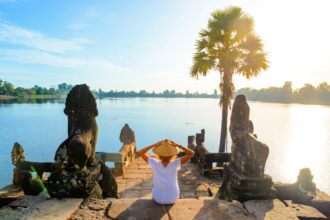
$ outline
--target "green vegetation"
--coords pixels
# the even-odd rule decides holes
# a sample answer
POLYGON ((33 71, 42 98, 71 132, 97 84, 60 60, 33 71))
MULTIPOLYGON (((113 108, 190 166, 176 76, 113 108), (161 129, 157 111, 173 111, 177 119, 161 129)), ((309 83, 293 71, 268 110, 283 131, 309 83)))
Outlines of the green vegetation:
MULTIPOLYGON (((282 87, 272 87, 259 89, 259 90, 251 88, 242 88, 236 91, 235 94, 244 94, 248 100, 255 101, 283 103, 292 103, 313 104, 330 105, 330 85, 325 82, 320 83, 319 85, 315 87, 310 84, 305 84, 302 88, 292 89, 292 82, 285 82, 282 87)), ((13 99, 13 98, 18 99, 22 98, 24 103, 24 99, 33 99, 37 100, 40 99, 40 103, 43 103, 42 99, 64 99, 73 86, 65 83, 59 84, 56 89, 54 88, 44 88, 37 86, 28 89, 20 87, 15 88, 10 82, 3 82, 0 78, 0 100, 13 99), (7 92, 11 90, 11 93, 7 92)), ((105 92, 100 89, 97 91, 93 91, 93 92, 97 98, 124 98, 147 97, 158 98, 156 97, 169 98, 217 98, 220 96, 215 88, 212 94, 185 91, 185 93, 177 92, 174 90, 166 90, 162 92, 147 92, 145 89, 138 92, 134 91, 112 91, 105 92)))
POLYGON ((259 90, 250 88, 243 88, 237 91, 236 94, 244 94, 248 100, 257 101, 269 102, 290 103, 315 104, 330 105, 330 85, 325 82, 320 83, 319 85, 315 87, 310 84, 306 84, 302 87, 294 90, 292 87, 292 82, 285 82, 283 87, 274 87, 264 88, 259 90))
POLYGON ((12 84, 10 82, 4 81, 0 79, 0 98, 5 99, 11 98, 28 99, 48 99, 65 97, 68 92, 70 91, 73 86, 68 84, 64 83, 58 85, 57 88, 45 88, 38 86, 37 85, 31 88, 28 88, 16 87, 12 84))
POLYGON ((227 128, 228 108, 230 105, 230 101, 234 94, 233 74, 241 74, 247 78, 258 75, 263 70, 268 69, 268 64, 261 39, 254 33, 254 23, 253 18, 244 13, 240 7, 230 7, 224 10, 218 10, 212 13, 207 28, 202 30, 199 34, 199 38, 196 43, 196 51, 193 58, 193 63, 190 73, 192 77, 205 76, 212 70, 219 72, 221 78, 220 89, 221 93, 220 106, 222 106, 221 139, 220 139, 219 152, 225 152, 225 143, 227 135, 227 128))
POLYGON ((144 90, 139 91, 141 92, 129 91, 113 91, 105 92, 101 90, 99 90, 99 91, 95 93, 98 98, 115 97, 119 98, 120 97, 132 98, 137 97, 155 97, 174 98, 178 98, 182 97, 183 98, 218 98, 219 94, 218 96, 217 90, 214 90, 213 94, 201 93, 196 92, 192 93, 191 94, 188 90, 184 93, 177 92, 174 90, 166 90, 162 92, 158 93, 154 92, 149 93, 144 90))

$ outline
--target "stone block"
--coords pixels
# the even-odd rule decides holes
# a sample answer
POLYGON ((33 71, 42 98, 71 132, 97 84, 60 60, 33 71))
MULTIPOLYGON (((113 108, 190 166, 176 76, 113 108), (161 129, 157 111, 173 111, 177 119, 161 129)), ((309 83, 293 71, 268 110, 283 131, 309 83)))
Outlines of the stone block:
POLYGON ((196 198, 196 195, 194 191, 189 191, 187 192, 181 192, 182 199, 183 198, 196 198))
POLYGON ((82 205, 80 207, 71 217, 72 220, 76 220, 93 219, 105 219, 109 216, 106 216, 108 208, 109 209, 111 204, 111 200, 97 199, 89 199, 91 200, 84 201, 82 205))
POLYGON ((272 200, 251 200, 244 203, 244 205, 250 214, 254 215, 258 220, 262 220, 285 219, 295 220, 302 219, 328 219, 324 215, 312 207, 304 205, 296 204, 291 203, 293 202, 287 201, 287 207, 284 203, 277 199, 272 200))
POLYGON ((171 219, 180 220, 194 219, 195 220, 202 220, 206 219, 211 220, 216 220, 223 219, 230 220, 239 219, 241 220, 254 219, 253 216, 248 213, 241 204, 237 201, 233 203, 222 200, 216 199, 180 199, 173 205, 167 207, 169 215, 171 219))
POLYGON ((83 200, 81 199, 74 199, 70 198, 62 199, 48 199, 43 197, 37 196, 26 196, 21 199, 9 204, 8 206, 4 207, 0 210, 0 219, 24 219, 28 220, 43 219, 52 219, 56 220, 57 219, 61 220, 70 218, 73 213, 78 209, 83 200))
POLYGON ((141 191, 139 190, 131 190, 130 189, 123 191, 123 192, 121 196, 121 198, 139 198, 141 195, 141 191))
POLYGON ((113 200, 111 207, 109 210, 108 215, 113 219, 123 219, 146 220, 152 220, 156 219, 163 220, 168 220, 169 218, 167 214, 167 211, 164 205, 160 205, 150 199, 120 199, 116 200, 113 200))

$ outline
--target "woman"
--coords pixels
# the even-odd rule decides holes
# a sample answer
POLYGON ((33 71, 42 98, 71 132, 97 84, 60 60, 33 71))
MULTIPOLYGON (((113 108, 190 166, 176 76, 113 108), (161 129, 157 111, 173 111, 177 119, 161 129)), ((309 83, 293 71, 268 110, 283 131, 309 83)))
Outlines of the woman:
POLYGON ((174 142, 166 139, 150 146, 144 148, 137 153, 148 163, 152 170, 153 178, 153 187, 152 192, 153 198, 157 203, 162 204, 173 204, 179 198, 180 192, 178 184, 177 175, 178 170, 180 170, 182 164, 188 162, 190 158, 194 156, 194 151, 193 151, 174 142), (146 154, 151 148, 157 156, 156 158, 152 158, 146 154), (179 149, 182 149, 186 155, 180 158, 176 158, 177 154, 179 153, 179 149))

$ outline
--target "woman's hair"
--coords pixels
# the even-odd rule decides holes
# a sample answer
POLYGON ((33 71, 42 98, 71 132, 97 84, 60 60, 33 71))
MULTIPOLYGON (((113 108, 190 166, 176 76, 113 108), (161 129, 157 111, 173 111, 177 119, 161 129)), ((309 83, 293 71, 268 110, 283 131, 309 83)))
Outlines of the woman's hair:
POLYGON ((171 161, 171 160, 176 158, 177 156, 178 155, 168 156, 162 156, 158 155, 158 158, 163 162, 167 162, 171 161))

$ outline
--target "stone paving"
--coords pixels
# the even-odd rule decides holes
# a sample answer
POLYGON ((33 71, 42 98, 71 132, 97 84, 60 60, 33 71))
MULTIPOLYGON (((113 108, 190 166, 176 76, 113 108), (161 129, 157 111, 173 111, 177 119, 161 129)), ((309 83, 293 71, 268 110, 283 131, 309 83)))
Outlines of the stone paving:
POLYGON ((81 199, 48 199, 38 196, 25 196, 15 201, 0 209, 0 219, 71 219, 75 220, 94 219, 136 219, 134 220, 161 219, 185 220, 192 219, 197 220, 208 219, 212 220, 225 219, 245 219, 250 220, 254 219, 259 220, 265 219, 269 220, 280 219, 326 219, 328 218, 314 208, 307 206, 298 204, 294 204, 290 201, 286 201, 286 205, 282 202, 276 199, 272 200, 251 200, 243 204, 237 201, 227 202, 229 201, 219 200, 217 194, 221 180, 220 176, 213 178, 207 178, 201 175, 196 165, 190 163, 184 164, 179 172, 178 177, 181 194, 179 199, 174 205, 159 205, 152 200, 151 189, 152 191, 152 177, 151 170, 146 162, 140 158, 136 158, 127 168, 123 176, 116 177, 118 185, 119 199, 107 198, 109 199, 88 199, 84 201, 81 199))
MULTIPOLYGON (((151 169, 149 166, 142 158, 139 157, 132 161, 132 162, 126 169, 123 176, 115 177, 118 185, 118 194, 119 198, 152 198, 151 190, 153 186, 151 169)), ((198 169, 197 165, 191 163, 187 163, 182 165, 181 169, 178 174, 178 180, 181 194, 180 195, 180 199, 207 197, 215 197, 218 191, 221 181, 221 177, 208 178, 204 177, 198 169)))

